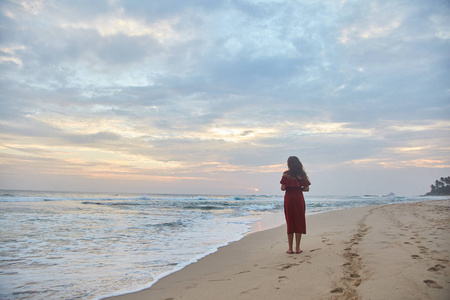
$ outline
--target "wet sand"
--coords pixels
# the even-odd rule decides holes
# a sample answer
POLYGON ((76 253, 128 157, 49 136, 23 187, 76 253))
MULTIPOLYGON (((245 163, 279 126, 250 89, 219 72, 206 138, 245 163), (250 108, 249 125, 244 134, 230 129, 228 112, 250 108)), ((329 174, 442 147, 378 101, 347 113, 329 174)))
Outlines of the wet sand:
POLYGON ((160 280, 149 289, 112 298, 117 300, 154 299, 174 300, 223 299, 389 299, 450 299, 450 199, 404 204, 374 206, 329 212, 315 215, 307 216, 307 234, 303 236, 301 247, 304 252, 300 254, 286 254, 287 242, 285 226, 275 228, 250 234, 238 241, 221 248, 216 252, 185 268, 160 280))

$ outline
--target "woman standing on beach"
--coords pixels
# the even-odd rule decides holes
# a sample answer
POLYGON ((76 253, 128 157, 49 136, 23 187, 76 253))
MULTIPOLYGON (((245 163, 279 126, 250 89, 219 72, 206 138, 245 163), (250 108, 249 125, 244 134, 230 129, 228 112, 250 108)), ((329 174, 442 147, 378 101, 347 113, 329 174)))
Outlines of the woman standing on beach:
POLYGON ((305 205, 303 191, 309 191, 310 182, 301 162, 296 156, 289 157, 287 162, 288 170, 284 172, 281 181, 281 190, 285 191, 284 202, 284 208, 287 227, 288 242, 289 248, 287 252, 289 254, 293 254, 293 239, 295 233, 296 245, 296 253, 298 254, 302 252, 300 249, 300 245, 302 234, 306 234, 305 205))

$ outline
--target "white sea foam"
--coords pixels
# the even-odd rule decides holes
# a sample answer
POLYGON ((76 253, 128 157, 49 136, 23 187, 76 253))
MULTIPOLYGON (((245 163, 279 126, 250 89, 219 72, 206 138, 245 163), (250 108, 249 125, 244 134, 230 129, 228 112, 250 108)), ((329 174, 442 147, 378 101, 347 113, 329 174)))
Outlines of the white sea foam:
MULTIPOLYGON (((136 291, 152 285, 161 277, 180 269, 208 254, 215 252, 218 247, 239 239, 251 229, 251 224, 270 214, 280 214, 283 210, 283 199, 281 195, 275 196, 153 195, 128 195, 46 192, 0 191, 0 288, 0 299, 65 299, 72 298, 97 299, 107 295, 136 291)), ((307 210, 309 214, 339 209, 370 205, 420 201, 437 199, 432 197, 393 197, 371 196, 337 197, 333 196, 311 197, 306 196, 307 210)))

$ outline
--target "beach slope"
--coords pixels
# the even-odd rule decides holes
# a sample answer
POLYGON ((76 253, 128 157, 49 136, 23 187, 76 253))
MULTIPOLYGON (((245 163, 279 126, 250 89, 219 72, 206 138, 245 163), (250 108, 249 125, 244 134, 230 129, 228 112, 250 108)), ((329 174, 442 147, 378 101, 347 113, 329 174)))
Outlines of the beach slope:
POLYGON ((116 300, 153 299, 181 299, 185 300, 212 299, 403 299, 450 299, 450 200, 442 200, 413 203, 364 207, 307 216, 307 235, 303 235, 302 244, 303 254, 287 254, 285 226, 251 234, 238 241, 221 248, 216 252, 185 268, 162 279, 148 289, 138 292, 111 298, 116 300))

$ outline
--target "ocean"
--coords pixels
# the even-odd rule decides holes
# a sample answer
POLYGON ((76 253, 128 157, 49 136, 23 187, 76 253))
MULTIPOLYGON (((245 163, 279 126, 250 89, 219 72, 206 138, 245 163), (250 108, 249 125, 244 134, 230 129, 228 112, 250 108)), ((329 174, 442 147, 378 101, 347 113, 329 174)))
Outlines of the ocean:
MULTIPOLYGON (((99 299, 103 297, 141 290, 154 284, 157 280, 186 266, 215 251, 220 247, 240 239, 249 232, 265 229, 283 224, 283 195, 226 196, 222 195, 176 195, 57 192, 0 190, 0 299, 99 299)), ((442 199, 438 197, 409 197, 368 195, 347 197, 341 196, 310 196, 305 193, 307 215, 334 210, 372 205, 402 203, 442 199)))

